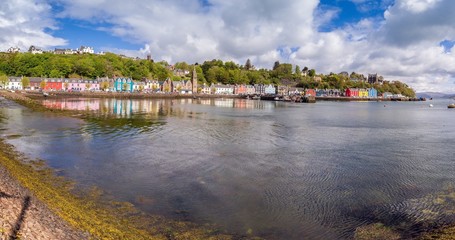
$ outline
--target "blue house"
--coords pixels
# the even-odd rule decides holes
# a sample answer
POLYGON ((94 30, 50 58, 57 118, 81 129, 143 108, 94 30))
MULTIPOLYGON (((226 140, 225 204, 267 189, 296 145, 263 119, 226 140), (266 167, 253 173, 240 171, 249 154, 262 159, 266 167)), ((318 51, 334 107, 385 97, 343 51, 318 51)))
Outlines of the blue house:
POLYGON ((371 98, 376 98, 378 97, 378 93, 376 89, 372 88, 367 89, 368 91, 368 97, 371 98))
POLYGON ((116 78, 114 82, 114 91, 119 92, 133 92, 134 83, 132 79, 119 77, 120 78, 116 78))

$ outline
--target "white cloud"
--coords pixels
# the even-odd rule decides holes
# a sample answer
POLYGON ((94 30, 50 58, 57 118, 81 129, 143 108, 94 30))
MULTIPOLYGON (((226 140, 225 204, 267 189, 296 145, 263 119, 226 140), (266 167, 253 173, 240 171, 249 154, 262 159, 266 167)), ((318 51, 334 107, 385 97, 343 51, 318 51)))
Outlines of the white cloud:
POLYGON ((24 0, 8 0, 0 5, 0 50, 4 51, 11 47, 19 47, 23 50, 27 50, 30 45, 33 45, 44 48, 67 44, 64 39, 54 37, 50 34, 47 31, 56 29, 54 21, 51 15, 51 9, 50 5, 42 1, 24 0))
MULTIPOLYGON (((271 68, 275 60, 311 67, 322 73, 352 71, 363 73, 378 73, 391 80, 403 80, 419 91, 429 89, 455 92, 455 65, 450 63, 455 62, 453 51, 446 53, 439 43, 444 40, 455 40, 455 15, 451 14, 455 6, 455 0, 384 0, 380 1, 364 0, 351 0, 361 10, 366 12, 372 9, 385 9, 383 18, 365 18, 357 22, 329 32, 318 32, 319 27, 330 22, 343 9, 319 9, 319 0, 297 1, 253 0, 249 1, 237 0, 209 0, 210 5, 204 5, 198 0, 151 1, 146 0, 121 1, 117 0, 50 0, 64 8, 58 17, 77 19, 95 23, 103 23, 103 30, 126 41, 145 45, 141 50, 114 50, 119 52, 144 56, 150 52, 154 59, 172 62, 185 61, 191 63, 218 58, 228 61, 232 60, 242 64, 249 58, 258 67, 271 68)), ((35 3, 36 9, 24 7, 28 13, 8 20, 20 22, 24 17, 29 24, 20 25, 11 35, 25 41, 24 34, 33 32, 49 45, 62 45, 63 40, 54 38, 43 30, 55 26, 50 14, 49 5, 43 2, 35 3), (36 25, 30 25, 31 18, 36 25)), ((5 8, 18 10, 21 3, 25 5, 29 1, 21 0, 8 4, 16 6, 5 8)), ((5 19, 0 13, 0 25, 8 29, 14 29, 5 19)), ((1 38, 0 43, 13 42, 1 38)), ((0 8, 4 12, 3 4, 0 8)))

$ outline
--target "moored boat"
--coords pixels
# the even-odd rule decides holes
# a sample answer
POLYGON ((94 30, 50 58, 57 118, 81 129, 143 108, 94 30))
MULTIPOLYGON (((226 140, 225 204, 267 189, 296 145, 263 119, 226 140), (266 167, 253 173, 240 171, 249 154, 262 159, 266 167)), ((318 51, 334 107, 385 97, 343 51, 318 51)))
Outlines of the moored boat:
POLYGON ((449 104, 448 107, 449 108, 455 108, 455 103, 451 103, 453 104, 449 104))

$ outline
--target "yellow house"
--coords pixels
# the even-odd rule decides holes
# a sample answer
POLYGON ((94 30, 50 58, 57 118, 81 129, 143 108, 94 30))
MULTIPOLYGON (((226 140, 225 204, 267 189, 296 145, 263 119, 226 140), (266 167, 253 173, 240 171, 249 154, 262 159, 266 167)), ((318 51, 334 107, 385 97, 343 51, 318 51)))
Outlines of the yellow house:
POLYGON ((364 89, 359 89, 359 97, 362 98, 368 98, 369 95, 368 90, 364 89))

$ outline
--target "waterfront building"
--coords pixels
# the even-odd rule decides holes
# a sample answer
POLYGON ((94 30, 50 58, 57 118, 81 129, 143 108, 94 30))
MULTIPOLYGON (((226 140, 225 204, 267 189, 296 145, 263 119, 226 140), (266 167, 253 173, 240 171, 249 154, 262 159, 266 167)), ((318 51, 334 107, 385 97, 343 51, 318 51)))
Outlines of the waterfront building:
POLYGON ((133 89, 133 91, 138 92, 142 91, 144 90, 146 86, 145 82, 140 82, 136 81, 134 84, 133 89))
POLYGON ((345 92, 345 96, 348 97, 359 97, 359 89, 355 88, 347 88, 345 92))
POLYGON ((305 91, 305 95, 308 96, 316 96, 316 92, 315 89, 306 89, 305 91))
POLYGON ((246 85, 246 94, 251 95, 256 93, 255 88, 253 85, 246 85))
POLYGON ((173 91, 173 83, 170 78, 167 78, 165 81, 161 82, 161 91, 164 92, 169 93, 173 91))
POLYGON ((63 84, 62 79, 54 78, 49 78, 44 80, 45 82, 44 90, 53 91, 58 91, 63 89, 63 84))
POLYGON ((319 97, 337 97, 342 95, 341 91, 337 89, 320 89, 316 90, 316 96, 319 97))
POLYGON ((201 88, 201 93, 204 94, 211 94, 212 90, 211 92, 211 87, 207 85, 204 83, 201 88))
POLYGON ((180 91, 183 87, 182 81, 172 81, 171 84, 171 92, 180 92, 180 91))
POLYGON ((276 94, 276 89, 274 85, 272 84, 268 84, 270 85, 266 85, 264 89, 264 93, 267 94, 276 94))
POLYGON ((134 83, 132 79, 130 78, 119 77, 115 79, 114 84, 114 91, 119 92, 132 92, 134 88, 134 83))
POLYGON ((376 89, 374 88, 370 88, 366 90, 368 90, 368 97, 371 98, 376 98, 378 97, 378 93, 376 89))
POLYGON ((22 78, 20 77, 9 77, 8 80, 8 84, 6 85, 6 89, 15 90, 21 90, 23 89, 22 82, 22 78))
POLYGON ((145 85, 145 89, 153 92, 157 92, 160 91, 160 85, 159 81, 155 80, 146 80, 145 85))
POLYGON ((65 83, 63 84, 68 86, 67 90, 68 89, 70 91, 81 91, 85 90, 85 85, 81 79, 66 79, 68 84, 65 83))
POLYGON ((261 84, 256 84, 254 85, 255 91, 255 93, 258 94, 262 95, 265 94, 265 85, 261 84))
POLYGON ((369 96, 368 91, 367 89, 366 89, 359 89, 359 97, 362 98, 368 98, 368 94, 369 96))
POLYGON ((289 95, 289 88, 286 86, 281 85, 277 86, 277 94, 280 95, 284 96, 289 95))
MULTIPOLYGON (((186 94, 192 94, 193 92, 193 86, 190 80, 185 80, 181 81, 181 88, 179 92, 179 93, 186 94)), ((196 91, 195 93, 197 93, 197 88, 196 91)))
POLYGON ((289 88, 289 90, 288 94, 291 95, 304 95, 305 91, 303 88, 294 87, 290 87, 292 88, 289 88))
POLYGON ((36 90, 41 88, 41 86, 40 85, 43 80, 42 78, 38 77, 31 77, 29 78, 30 82, 30 89, 32 90, 36 90))
POLYGON ((238 95, 242 95, 246 94, 246 85, 242 84, 238 85, 235 85, 234 88, 234 94, 238 95))
POLYGON ((234 89, 233 87, 229 85, 219 84, 212 84, 212 86, 211 87, 214 94, 226 94, 230 95, 234 94, 234 89))
POLYGON ((384 92, 382 95, 383 98, 392 98, 393 96, 394 95, 390 92, 384 92))

